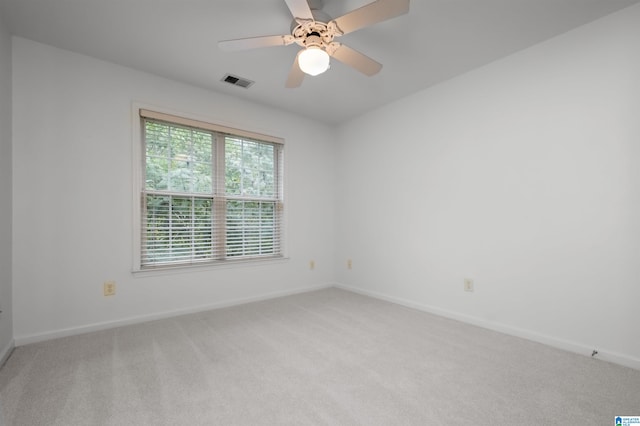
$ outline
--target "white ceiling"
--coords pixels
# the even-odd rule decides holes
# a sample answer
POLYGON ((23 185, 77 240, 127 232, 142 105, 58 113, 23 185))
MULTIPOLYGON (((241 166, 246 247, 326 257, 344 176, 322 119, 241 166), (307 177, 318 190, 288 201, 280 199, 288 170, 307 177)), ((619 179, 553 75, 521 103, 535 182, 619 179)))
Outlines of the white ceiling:
MULTIPOLYGON (((0 13, 13 34, 183 82, 307 116, 329 124, 337 124, 389 102, 456 76, 640 1, 636 0, 412 0, 408 14, 344 36, 339 40, 385 65, 378 75, 367 77, 334 60, 331 69, 319 77, 307 77, 299 89, 285 89, 284 84, 298 47, 294 45, 237 52, 221 52, 216 45, 219 40, 265 35, 288 34, 292 20, 284 0, 0 0, 0 13), (250 89, 243 89, 220 81, 226 72, 256 81, 250 89)), ((367 4, 371 0, 325 0, 323 10, 331 16, 336 17, 367 4)))

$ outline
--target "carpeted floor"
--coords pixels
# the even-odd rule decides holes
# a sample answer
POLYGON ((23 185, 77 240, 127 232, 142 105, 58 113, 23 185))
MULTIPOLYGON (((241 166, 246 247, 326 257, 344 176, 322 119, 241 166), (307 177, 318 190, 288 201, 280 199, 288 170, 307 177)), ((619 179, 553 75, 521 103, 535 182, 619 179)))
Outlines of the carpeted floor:
POLYGON ((67 425, 408 425, 611 425, 615 415, 640 415, 640 371, 565 352, 534 343, 341 290, 331 289, 18 347, 0 372, 0 399, 6 426, 67 425))

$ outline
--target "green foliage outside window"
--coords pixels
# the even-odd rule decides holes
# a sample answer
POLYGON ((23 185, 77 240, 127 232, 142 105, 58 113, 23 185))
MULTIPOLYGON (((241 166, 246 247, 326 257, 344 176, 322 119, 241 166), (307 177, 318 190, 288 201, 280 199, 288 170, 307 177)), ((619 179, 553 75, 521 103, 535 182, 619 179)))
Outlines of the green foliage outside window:
POLYGON ((213 132, 147 119, 145 123, 145 184, 142 263, 148 265, 205 261, 279 254, 278 171, 278 149, 274 144, 244 139, 228 135, 221 137, 213 132), (216 170, 215 154, 224 155, 224 170, 216 170), (215 194, 216 178, 223 179, 224 194, 215 194), (217 140, 223 140, 224 149, 216 149, 217 140))

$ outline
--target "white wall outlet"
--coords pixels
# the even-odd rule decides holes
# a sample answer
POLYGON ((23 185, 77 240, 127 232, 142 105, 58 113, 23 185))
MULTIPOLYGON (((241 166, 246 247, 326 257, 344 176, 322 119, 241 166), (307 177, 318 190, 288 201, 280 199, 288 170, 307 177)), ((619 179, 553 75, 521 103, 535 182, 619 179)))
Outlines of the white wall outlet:
POLYGON ((115 281, 105 281, 103 284, 103 290, 104 296, 112 296, 116 294, 116 285, 115 281))
POLYGON ((464 281, 464 291, 469 292, 473 292, 474 290, 474 282, 473 280, 469 278, 465 278, 464 281))

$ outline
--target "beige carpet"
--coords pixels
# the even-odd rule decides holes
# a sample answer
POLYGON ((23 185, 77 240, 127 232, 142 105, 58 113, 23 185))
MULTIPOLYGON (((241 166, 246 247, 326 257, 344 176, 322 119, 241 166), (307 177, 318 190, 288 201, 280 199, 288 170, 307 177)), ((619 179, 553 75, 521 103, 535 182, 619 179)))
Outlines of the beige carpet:
POLYGON ((0 373, 0 399, 6 426, 65 425, 475 425, 611 425, 615 415, 640 415, 640 371, 573 354, 341 290, 331 289, 50 341, 17 348, 0 373))

